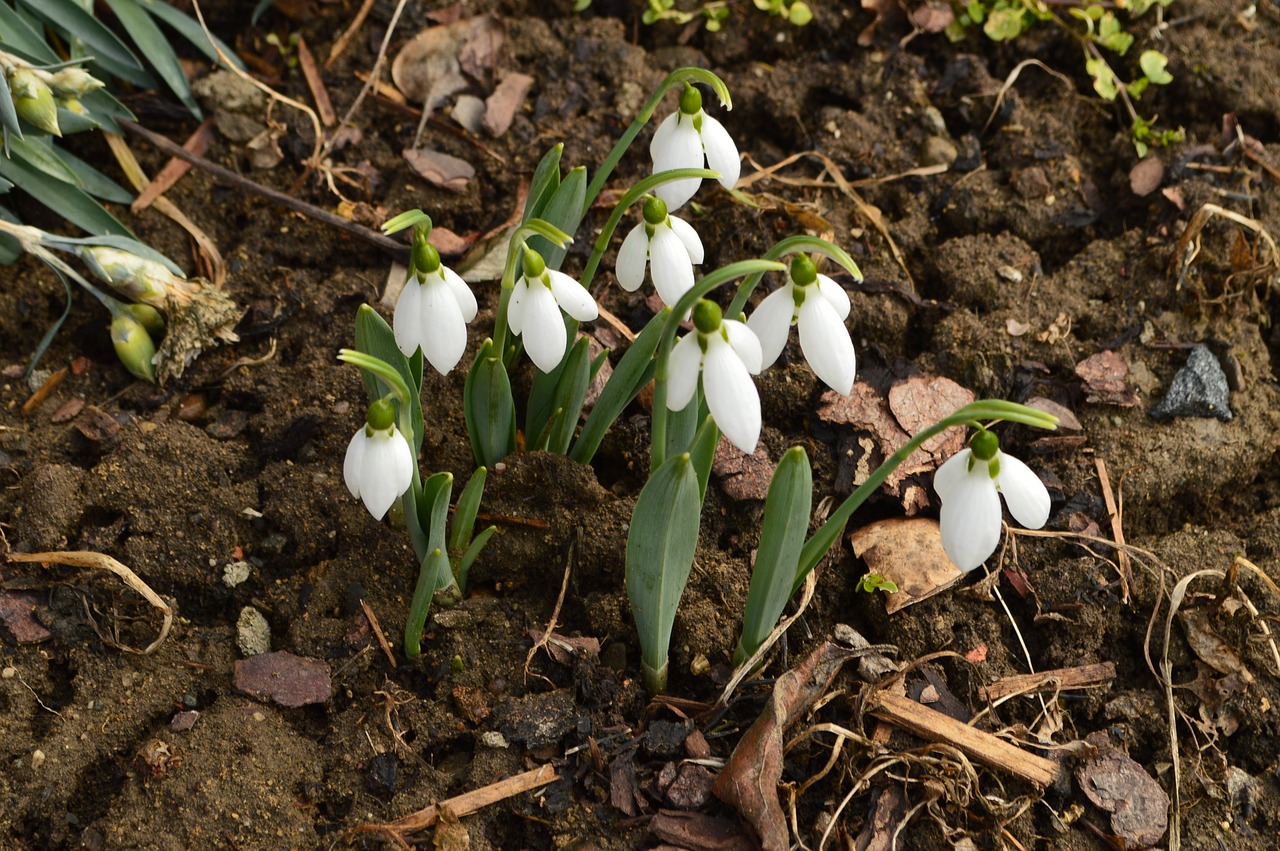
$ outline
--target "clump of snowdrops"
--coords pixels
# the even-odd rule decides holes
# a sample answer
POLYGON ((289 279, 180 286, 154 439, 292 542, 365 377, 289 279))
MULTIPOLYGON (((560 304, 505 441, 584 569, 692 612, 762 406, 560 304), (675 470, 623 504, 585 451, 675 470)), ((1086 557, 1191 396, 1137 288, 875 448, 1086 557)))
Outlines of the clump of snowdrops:
MULTIPOLYGON (((544 156, 534 175, 522 221, 510 238, 493 330, 471 358, 462 404, 477 466, 446 535, 451 476, 441 472, 424 479, 416 461, 423 434, 422 377, 427 365, 444 375, 463 361, 478 300, 429 243, 431 219, 419 210, 400 215, 383 226, 388 232, 414 227, 411 266, 390 325, 367 305, 356 316, 355 350, 343 350, 339 358, 361 368, 370 401, 366 422, 350 441, 344 472, 348 488, 380 520, 398 501, 420 565, 419 581, 406 625, 405 650, 415 656, 431 599, 464 594, 468 569, 493 529, 471 538, 486 469, 517 449, 517 431, 523 431, 526 448, 552 451, 589 464, 606 431, 647 384, 653 384, 649 477, 636 502, 627 538, 625 582, 640 642, 644 683, 655 693, 667 687, 670 634, 695 554, 713 456, 722 436, 739 452, 754 453, 761 429, 760 400, 754 377, 775 363, 796 326, 803 355, 817 377, 841 395, 852 392, 857 367, 847 323, 850 299, 838 281, 818 271, 817 257, 862 280, 858 266, 838 245, 806 235, 787 236, 758 258, 741 259, 699 275, 705 247, 681 209, 709 179, 731 189, 739 177, 738 147, 720 121, 704 109, 702 84, 728 109, 732 102, 721 79, 700 68, 676 70, 657 88, 589 183, 584 167, 561 171, 559 145, 544 156), (633 291, 649 280, 665 306, 629 345, 584 422, 583 399, 606 354, 592 358, 578 326, 599 316, 589 286, 624 217, 635 206, 641 215, 621 240, 614 272, 619 285, 633 291), (577 279, 561 269, 567 246, 614 168, 669 92, 678 94, 677 108, 659 123, 649 147, 654 172, 631 187, 617 202, 577 279), (510 369, 524 355, 537 367, 524 412, 515 409, 510 369), (778 285, 743 314, 767 274, 778 285), (679 335, 685 318, 693 329, 679 335)), ((853 513, 920 444, 947 428, 972 426, 971 444, 938 470, 936 486, 942 501, 942 544, 960 568, 971 571, 993 553, 1001 532, 1000 492, 1018 521, 1037 528, 1046 521, 1050 504, 1044 487, 1024 464, 1001 452, 992 425, 1000 420, 1053 429, 1054 417, 1008 401, 986 400, 970 404, 913 437, 809 535, 813 475, 804 449, 796 445, 784 453, 771 479, 735 662, 751 658, 777 622, 787 601, 836 542, 853 513)))

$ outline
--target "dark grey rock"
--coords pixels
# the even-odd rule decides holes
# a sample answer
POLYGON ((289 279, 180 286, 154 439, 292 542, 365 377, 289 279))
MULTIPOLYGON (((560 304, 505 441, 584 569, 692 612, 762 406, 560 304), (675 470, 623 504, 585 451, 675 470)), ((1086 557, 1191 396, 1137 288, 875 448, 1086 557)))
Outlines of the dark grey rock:
POLYGON ((1232 421, 1233 415, 1229 407, 1229 387, 1225 373, 1217 359, 1210 349, 1201 344, 1193 348, 1186 364, 1174 377, 1164 398, 1150 411, 1150 415, 1157 420, 1166 420, 1176 417, 1215 417, 1223 422, 1232 421))

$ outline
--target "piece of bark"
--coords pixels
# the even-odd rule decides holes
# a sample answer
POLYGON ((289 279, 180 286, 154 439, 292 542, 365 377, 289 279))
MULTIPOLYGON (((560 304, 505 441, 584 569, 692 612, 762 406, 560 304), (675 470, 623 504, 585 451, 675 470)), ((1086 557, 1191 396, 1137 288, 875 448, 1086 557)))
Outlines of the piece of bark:
POLYGON ((533 84, 534 80, 531 76, 516 72, 509 72, 503 78, 494 91, 485 101, 485 112, 482 122, 485 129, 494 137, 499 137, 507 132, 533 84))
POLYGON ((474 166, 464 160, 441 152, 423 148, 404 150, 404 157, 414 171, 433 184, 450 191, 459 193, 464 191, 468 183, 475 174, 474 166))
POLYGON ((1109 681, 1115 677, 1116 669, 1114 662, 1101 663, 1044 671, 1032 674, 1012 675, 979 689, 979 699, 986 701, 997 701, 1007 696, 1095 686, 1109 681))
POLYGON ((234 663, 233 685, 236 690, 261 700, 268 700, 284 707, 295 708, 310 704, 326 702, 332 695, 332 683, 328 667, 322 660, 297 656, 285 650, 257 655, 234 663))

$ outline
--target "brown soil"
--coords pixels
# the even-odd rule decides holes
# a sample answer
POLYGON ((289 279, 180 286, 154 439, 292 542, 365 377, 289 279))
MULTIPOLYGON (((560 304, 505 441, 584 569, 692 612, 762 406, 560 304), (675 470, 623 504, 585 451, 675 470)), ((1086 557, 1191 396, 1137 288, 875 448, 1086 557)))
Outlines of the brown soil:
MULTIPOLYGON (((1196 258, 1181 276, 1176 241, 1204 203, 1220 204, 1280 234, 1274 163, 1280 163, 1280 19, 1274 6, 1176 0, 1159 34, 1152 15, 1132 28, 1138 44, 1167 53, 1175 84, 1146 94, 1139 108, 1186 132, 1186 142, 1162 151, 1165 191, 1136 197, 1127 177, 1136 159, 1118 112, 1092 96, 1074 43, 1041 29, 1003 46, 976 37, 956 45, 886 25, 867 49, 855 42, 872 17, 854 4, 817 4, 814 23, 797 30, 739 3, 720 34, 639 25, 635 4, 598 1, 584 16, 530 2, 477 2, 508 27, 502 65, 536 77, 526 106, 504 137, 479 140, 432 125, 426 142, 472 162, 479 173, 459 195, 429 187, 400 158, 417 121, 384 103, 369 102, 356 121, 363 134, 334 164, 371 163, 380 181, 365 201, 392 213, 419 206, 457 234, 486 232, 510 216, 519 187, 548 145, 565 142, 564 163, 597 166, 650 88, 675 66, 704 65, 726 79, 737 107, 721 117, 745 153, 764 166, 803 151, 820 151, 851 181, 902 175, 947 146, 960 158, 947 173, 855 183, 901 252, 910 280, 869 213, 824 180, 818 159, 805 159, 750 187, 758 209, 707 189, 699 197, 708 268, 763 252, 782 234, 827 227, 867 274, 851 294, 860 376, 880 389, 913 374, 945 375, 985 397, 1051 397, 1078 415, 1083 441, 1028 446, 1036 435, 1009 431, 1004 442, 1056 484, 1051 529, 1113 534, 1096 471, 1101 459, 1122 491, 1125 539, 1155 556, 1136 558, 1127 602, 1110 547, 1023 536, 1004 555, 999 601, 961 586, 889 617, 880 598, 853 590, 865 567, 844 544, 820 570, 815 601, 763 675, 777 677, 845 622, 907 662, 941 651, 987 651, 976 665, 951 656, 924 666, 967 712, 985 708, 977 689, 1008 674, 1112 661, 1117 676, 1101 688, 1005 702, 979 725, 1042 740, 1064 761, 1063 781, 1040 794, 992 768, 964 777, 955 759, 897 766, 858 785, 874 756, 856 741, 795 805, 799 839, 810 848, 847 795, 832 839, 852 847, 884 786, 906 786, 909 805, 936 798, 904 828, 897 847, 930 849, 970 837, 977 847, 1108 848, 1113 825, 1075 780, 1088 754, 1071 744, 1101 730, 1169 792, 1174 783, 1165 691, 1144 657, 1148 640, 1158 660, 1168 593, 1179 577, 1246 557, 1280 580, 1280 490, 1270 260, 1258 235, 1219 216, 1204 226, 1196 258), (1188 353, 1200 341, 1238 370, 1230 420, 1149 417, 1188 353), (1108 349, 1126 362, 1134 406, 1089 401, 1075 364, 1108 349), (1069 75, 1071 85, 1026 67, 985 130, 1001 82, 1030 55, 1069 75), (1225 112, 1256 142, 1247 160, 1221 140, 1225 112)), ((227 256, 230 295, 246 309, 238 344, 204 354, 180 381, 160 389, 133 381, 114 359, 100 308, 83 297, 41 365, 53 370, 87 358, 30 417, 20 411, 33 387, 7 368, 0 417, 4 531, 12 551, 95 550, 122 560, 178 608, 173 633, 153 656, 121 652, 152 640, 160 618, 129 590, 80 569, 11 563, 0 566, 4 594, 30 600, 49 637, 33 644, 0 638, 0 846, 8 848, 313 848, 376 843, 345 832, 359 823, 391 819, 550 760, 560 779, 461 820, 473 848, 631 848, 657 844, 648 816, 666 805, 650 791, 671 756, 638 740, 656 722, 694 716, 716 759, 725 759, 768 699, 768 683, 743 686, 726 714, 698 714, 719 695, 736 637, 762 505, 710 488, 699 555, 674 633, 671 695, 695 703, 653 704, 638 683, 639 657, 622 584, 625 530, 647 461, 648 418, 638 405, 623 415, 591 468, 539 453, 516 454, 491 473, 483 508, 503 527, 473 571, 473 592, 454 610, 434 612, 420 660, 388 662, 357 602, 366 601, 396 645, 416 576, 406 536, 372 520, 341 483, 341 458, 365 403, 355 371, 336 362, 360 302, 378 303, 389 263, 376 249, 191 172, 171 195, 227 256), (245 605, 266 615, 272 648, 326 661, 334 680, 326 703, 290 710, 234 691, 237 621, 245 605), (600 639, 601 657, 564 665, 541 652, 525 675, 530 630, 545 627, 567 566, 572 572, 558 632, 600 639), (609 765, 633 753, 641 807, 618 810, 609 765), (53 413, 72 398, 92 405, 68 423, 53 413), (249 579, 231 588, 224 567, 248 561, 249 579), (170 729, 176 712, 200 712, 189 732, 170 729)), ((1188 597, 1249 677, 1214 671, 1174 625, 1169 652, 1177 713, 1184 847, 1272 849, 1280 832, 1280 681, 1262 627, 1215 579, 1202 578, 1188 597)), ((769 457, 801 442, 814 461, 817 498, 838 495, 859 436, 812 417, 822 391, 794 348, 760 380, 769 457)), ((0 360, 19 368, 61 310, 61 288, 38 263, 19 262, 0 296, 0 360)), ((463 372, 428 374, 423 469, 468 478, 473 465, 459 410, 463 372)), ((300 24, 275 11, 250 29, 243 2, 214 10, 211 25, 228 41, 271 59, 265 32, 300 32, 321 58, 353 10, 326 4, 300 24)), ((325 78, 340 114, 354 98, 387 19, 388 3, 325 78)), ((253 178, 288 192, 311 145, 307 121, 279 107, 272 118, 288 123, 284 163, 253 178)), ((874 727, 853 714, 858 677, 846 669, 808 723, 874 727)), ((820 736, 788 753, 783 780, 794 787, 823 769, 832 741, 820 736)), ((143 237, 190 268, 184 236, 151 212, 128 220, 143 237)), ((600 275, 601 301, 637 328, 647 310, 600 275)), ((1280 611, 1280 599, 1243 574, 1239 583, 1265 619, 1280 611)), ((180 140, 192 130, 138 101, 142 122, 180 140)), ((493 289, 481 286, 471 349, 492 329, 493 289)), ((641 145, 622 164, 610 185, 625 188, 648 167, 641 145)), ((901 515, 896 499, 874 498, 862 519, 901 515)), ((310 179, 298 195, 331 209, 338 200, 310 179)), ((301 74, 280 69, 276 86, 306 100, 301 74)), ((895 732, 887 751, 918 755, 921 741, 895 732)), ((223 139, 209 157, 235 166, 243 150, 223 139)), ((593 240, 580 237, 565 265, 576 273, 593 240)), ((409 4, 401 32, 426 26, 421 6, 409 4)), ((733 820, 737 815, 714 800, 695 809, 733 820)), ((136 147, 152 173, 163 159, 139 142, 136 147)))

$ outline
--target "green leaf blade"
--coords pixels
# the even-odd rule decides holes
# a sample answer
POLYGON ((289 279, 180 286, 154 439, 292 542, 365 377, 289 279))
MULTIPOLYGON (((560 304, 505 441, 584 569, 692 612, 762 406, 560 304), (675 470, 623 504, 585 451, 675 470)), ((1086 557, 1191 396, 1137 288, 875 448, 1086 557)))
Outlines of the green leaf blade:
POLYGON ((185 74, 177 56, 166 38, 150 16, 133 0, 105 0, 129 36, 169 88, 197 119, 202 118, 202 113, 192 93, 185 74))

